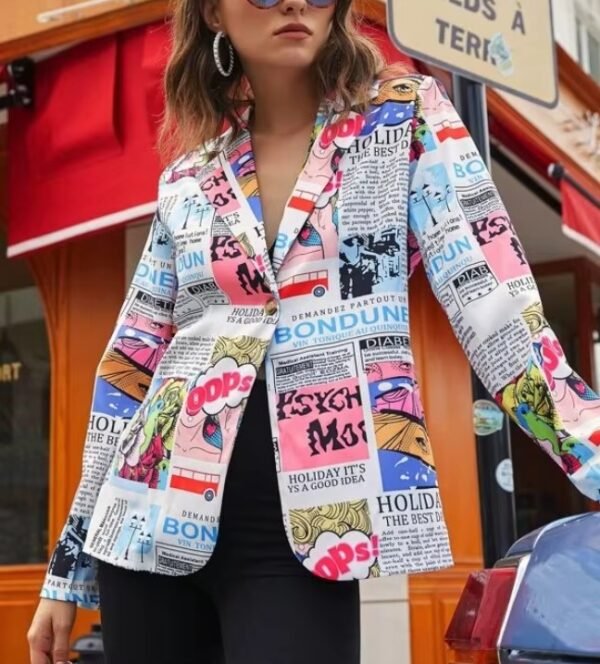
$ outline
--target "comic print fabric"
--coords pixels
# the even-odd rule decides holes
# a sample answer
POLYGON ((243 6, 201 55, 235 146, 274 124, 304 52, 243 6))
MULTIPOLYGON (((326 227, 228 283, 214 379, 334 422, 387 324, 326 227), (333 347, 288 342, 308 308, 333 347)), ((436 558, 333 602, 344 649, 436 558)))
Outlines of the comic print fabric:
POLYGON ((600 398, 570 369, 560 345, 544 317, 538 293, 519 240, 482 159, 443 89, 430 77, 410 76, 376 83, 369 111, 340 118, 325 104, 317 116, 310 151, 287 204, 271 260, 266 247, 252 145, 247 128, 213 158, 196 149, 169 166, 160 177, 158 206, 149 237, 112 337, 98 367, 80 485, 51 561, 41 596, 98 607, 93 556, 119 566, 170 575, 186 575, 205 566, 215 546, 228 463, 244 409, 259 369, 265 366, 275 455, 286 533, 299 563, 326 580, 342 580, 435 570, 453 564, 440 498, 432 443, 428 435, 411 348, 408 300, 409 275, 422 257, 429 281, 474 369, 501 406, 554 459, 582 492, 596 500, 600 497, 600 398))

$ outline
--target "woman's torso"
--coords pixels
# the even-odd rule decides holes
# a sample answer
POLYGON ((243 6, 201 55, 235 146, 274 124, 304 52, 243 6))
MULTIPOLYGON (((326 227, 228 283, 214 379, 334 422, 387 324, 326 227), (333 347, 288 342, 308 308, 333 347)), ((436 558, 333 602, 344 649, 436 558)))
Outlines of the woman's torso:
POLYGON ((144 402, 126 428, 96 505, 85 551, 124 566, 182 575, 203 567, 214 549, 228 465, 247 398, 261 366, 265 363, 271 427, 283 514, 289 542, 298 559, 316 574, 335 580, 440 568, 452 561, 439 499, 435 466, 424 422, 409 339, 408 302, 409 253, 407 247, 408 187, 412 124, 420 78, 407 78, 391 96, 378 99, 367 117, 356 114, 328 125, 324 116, 318 117, 315 140, 285 208, 271 260, 268 254, 252 146, 247 130, 209 163, 193 152, 164 171, 158 211, 170 236, 137 271, 133 287, 151 291, 156 299, 167 295, 161 270, 171 261, 176 279, 173 314, 176 333, 160 359, 144 402), (149 549, 125 560, 124 539, 113 540, 115 507, 152 525, 149 549), (429 515, 425 529, 402 515, 420 511, 429 515), (137 472, 140 464, 155 464, 159 473, 137 472), (154 434, 157 420, 167 433, 162 441, 154 434), (167 419, 163 404, 168 400, 172 407, 167 419))

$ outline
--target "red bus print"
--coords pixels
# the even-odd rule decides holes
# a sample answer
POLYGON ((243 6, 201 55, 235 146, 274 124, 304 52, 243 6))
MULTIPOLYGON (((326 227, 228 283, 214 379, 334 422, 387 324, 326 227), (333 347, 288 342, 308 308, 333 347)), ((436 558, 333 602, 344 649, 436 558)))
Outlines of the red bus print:
POLYGON ((312 294, 317 297, 321 297, 328 291, 328 272, 324 270, 301 273, 279 283, 278 287, 280 298, 286 298, 299 296, 301 295, 312 294))
POLYGON ((206 501, 210 502, 216 497, 219 484, 220 476, 214 474, 206 473, 187 468, 174 466, 171 478, 170 486, 173 488, 202 495, 206 501))

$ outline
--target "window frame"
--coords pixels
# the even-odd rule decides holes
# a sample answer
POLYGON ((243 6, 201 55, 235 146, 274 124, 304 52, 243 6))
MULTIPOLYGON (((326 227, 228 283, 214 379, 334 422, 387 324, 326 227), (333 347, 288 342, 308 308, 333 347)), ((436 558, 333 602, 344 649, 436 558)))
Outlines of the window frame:
POLYGON ((589 3, 585 6, 580 1, 575 3, 575 22, 577 54, 579 62, 583 69, 600 84, 600 20, 595 18, 589 3), (598 43, 598 56, 593 63, 590 51, 590 42, 592 39, 598 43))

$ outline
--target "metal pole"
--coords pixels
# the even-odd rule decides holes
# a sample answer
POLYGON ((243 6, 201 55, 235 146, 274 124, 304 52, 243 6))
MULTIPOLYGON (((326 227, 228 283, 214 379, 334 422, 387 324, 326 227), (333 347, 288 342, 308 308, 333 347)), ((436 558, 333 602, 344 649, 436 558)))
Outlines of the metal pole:
MULTIPOLYGON (((516 515, 514 493, 511 476, 512 466, 510 436, 510 426, 508 417, 504 415, 501 429, 492 433, 476 434, 476 442, 480 498, 480 506, 483 542, 484 560, 486 567, 491 566, 504 555, 516 538, 516 515)), ((491 164, 486 97, 484 85, 461 76, 453 74, 453 101, 472 137, 487 167, 491 172, 491 164)), ((472 389, 474 402, 479 400, 494 401, 477 376, 472 371, 472 389)))

